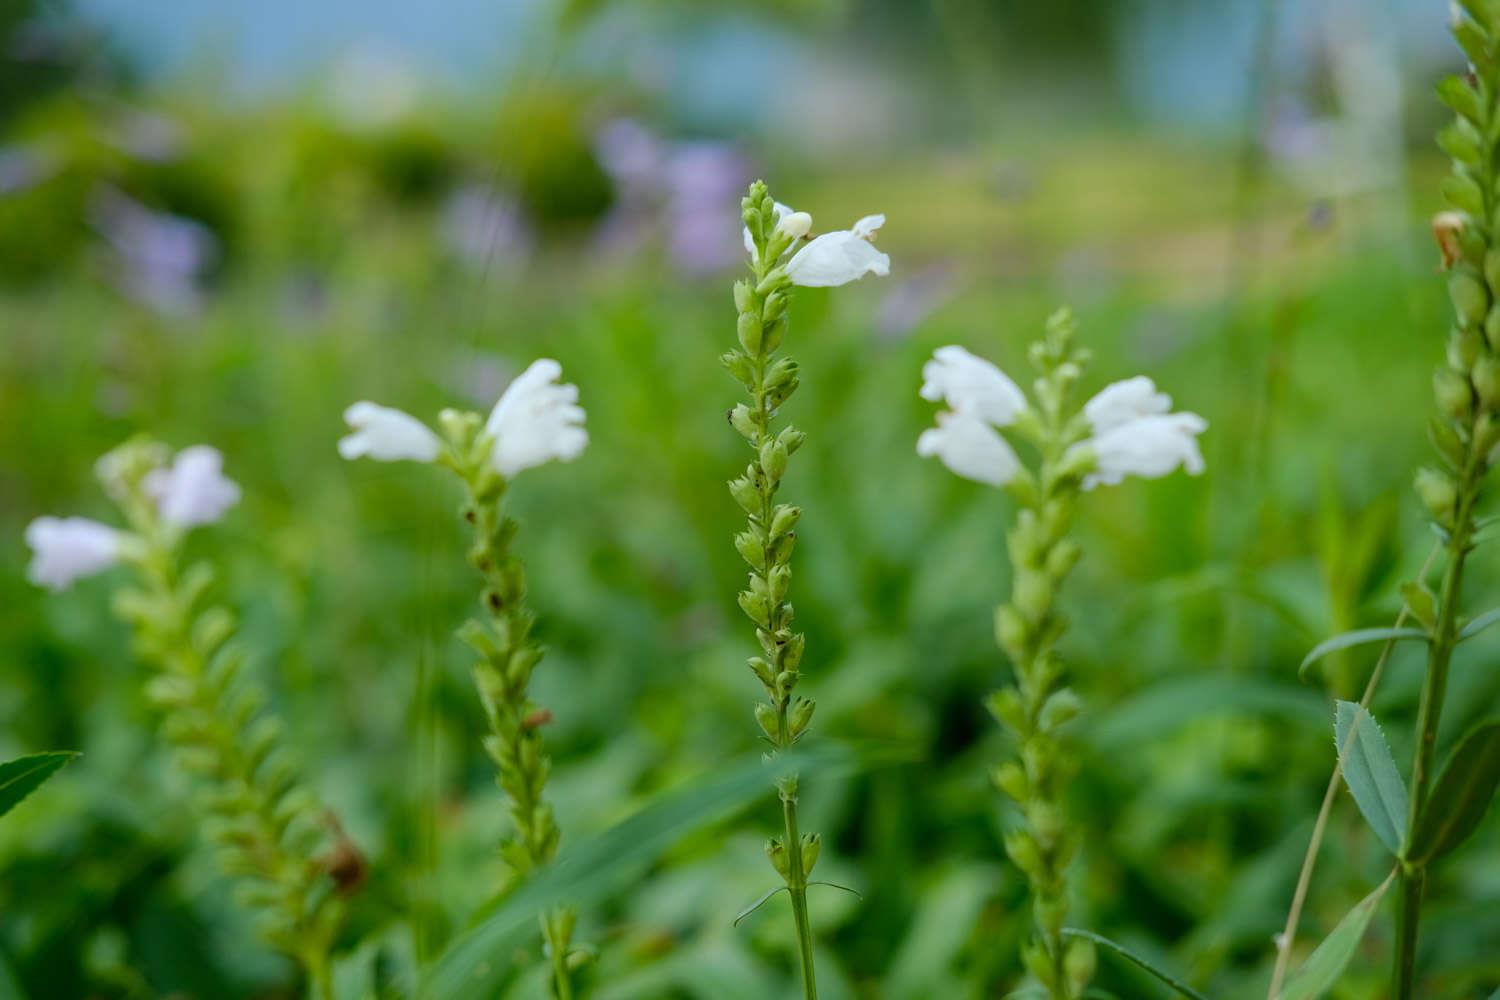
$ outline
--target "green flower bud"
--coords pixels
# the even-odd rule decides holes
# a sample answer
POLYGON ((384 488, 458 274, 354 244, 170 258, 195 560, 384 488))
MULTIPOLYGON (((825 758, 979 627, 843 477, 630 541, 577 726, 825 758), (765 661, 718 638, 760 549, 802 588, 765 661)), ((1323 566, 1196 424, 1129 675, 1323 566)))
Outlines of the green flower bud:
POLYGON ((1056 982, 1056 973, 1050 957, 1041 941, 1034 938, 1026 942, 1022 947, 1023 962, 1027 969, 1041 984, 1046 993, 1052 997, 1058 994, 1061 985, 1056 982))
POLYGON ((1492 350, 1500 350, 1500 304, 1496 304, 1487 314, 1484 326, 1484 338, 1492 350))
POLYGON ((763 321, 770 322, 777 320, 785 314, 787 303, 785 295, 778 291, 768 295, 763 302, 761 314, 763 321))
MULTIPOLYGON (((1481 355, 1485 345, 1485 336, 1474 328, 1464 328, 1451 331, 1448 339, 1446 353, 1449 366, 1458 371, 1469 371, 1481 355)), ((1490 312, 1500 312, 1499 306, 1490 312)))
POLYGON ((1002 605, 996 611, 996 633, 997 639, 1003 650, 1014 660, 1020 661, 1031 630, 1025 620, 1011 605, 1002 605))
POLYGON ((767 368, 763 382, 764 387, 768 391, 781 390, 796 380, 799 368, 795 361, 789 358, 779 358, 767 368))
POLYGON ((745 312, 739 315, 737 322, 737 333, 739 341, 744 350, 752 356, 760 355, 764 341, 764 330, 761 321, 751 313, 745 312))
POLYGON ((786 670, 794 672, 798 670, 803 656, 805 645, 805 638, 801 633, 790 635, 787 641, 780 646, 781 654, 781 664, 786 670))
POLYGON ((735 282, 733 288, 734 301, 737 312, 742 313, 752 312, 752 307, 754 303, 753 290, 748 281, 743 279, 735 282))
POLYGON ((1075 542, 1070 539, 1064 539, 1055 546, 1048 555, 1046 562, 1046 571, 1053 581, 1061 581, 1071 570, 1076 564, 1081 554, 1081 547, 1075 542))
POLYGON ((789 879, 790 866, 784 846, 779 838, 773 837, 768 840, 765 849, 767 856, 775 870, 785 879, 789 879))
POLYGON ((1429 512, 1438 523, 1445 527, 1451 527, 1457 496, 1457 487, 1447 473, 1425 466, 1417 472, 1415 479, 1415 489, 1429 512))
POLYGON ((794 427, 788 426, 777 435, 777 440, 786 450, 788 455, 794 454, 806 441, 806 434, 794 427))
POLYGON ((1025 801, 1029 793, 1029 785, 1024 770, 1017 764, 1013 762, 1007 762, 996 767, 992 773, 992 779, 997 787, 1015 802, 1020 803, 1025 801))
POLYGON ((765 550, 755 533, 749 530, 745 530, 736 535, 734 541, 737 550, 749 565, 757 569, 762 567, 765 562, 765 550))
POLYGON ((1430 629, 1435 619, 1436 611, 1436 599, 1430 590, 1419 580, 1411 580, 1403 583, 1400 588, 1407 607, 1414 618, 1425 627, 1430 629))
POLYGON ((735 405, 728 413, 727 417, 731 425, 745 438, 753 441, 759 431, 752 412, 744 403, 735 405))
POLYGON ((786 327, 786 317, 782 316, 764 323, 762 343, 763 350, 767 355, 779 349, 786 327))
POLYGON ((1448 283, 1449 294, 1456 314, 1464 326, 1477 326, 1483 323, 1490 304, 1488 291, 1479 277, 1472 268, 1460 265, 1454 268, 1450 275, 1448 283))
POLYGON ((813 833, 808 833, 801 836, 801 847, 803 874, 804 879, 811 875, 821 852, 821 838, 819 834, 813 833))
POLYGON ((1029 878, 1038 879, 1045 874, 1041 854, 1030 834, 1024 830, 1017 829, 1007 832, 1004 838, 1004 845, 1007 853, 1012 860, 1029 878))
POLYGON ((721 356, 721 362, 734 378, 748 389, 753 387, 755 377, 753 363, 750 358, 740 351, 730 351, 721 356))
POLYGON ((999 722, 1014 731, 1021 732, 1027 728, 1026 713, 1018 692, 1012 688, 1004 688, 992 692, 986 699, 986 707, 999 722))
POLYGON ((773 686, 775 675, 769 663, 761 657, 751 657, 747 661, 750 668, 760 682, 769 689, 773 686))
POLYGON ((1500 362, 1493 356, 1487 355, 1478 359, 1473 366, 1471 378, 1480 402, 1485 408, 1493 411, 1500 403, 1500 362))
POLYGON ((741 591, 738 596, 737 600, 740 607, 751 620, 762 626, 768 626, 770 619, 770 610, 768 601, 764 594, 747 591, 741 591))
POLYGON ((780 720, 776 709, 770 704, 763 702, 757 702, 754 709, 755 718, 765 734, 774 743, 780 744, 780 720))
POLYGON ((770 538, 776 539, 787 534, 796 524, 800 516, 800 508, 791 505, 779 504, 774 510, 770 527, 770 538))
POLYGON ((754 514, 759 511, 761 504, 761 497, 758 490, 748 477, 741 477, 731 481, 728 485, 731 494, 737 503, 746 513, 754 514))
POLYGON ((1466 421, 1472 413, 1473 403, 1473 390, 1468 379, 1463 375, 1449 368, 1440 368, 1435 372, 1433 382, 1435 396, 1440 412, 1449 419, 1458 422, 1466 421))
POLYGON ((1429 438, 1442 456, 1452 465, 1460 466, 1466 458, 1465 444, 1451 424, 1436 417, 1429 419, 1428 428, 1429 438))
POLYGON ((774 439, 762 445, 759 455, 760 464, 770 481, 775 482, 781 479, 786 469, 788 457, 786 449, 778 440, 774 439))
POLYGON ((815 711, 815 703, 809 699, 799 697, 793 701, 789 714, 789 726, 791 738, 795 740, 803 734, 807 728, 815 711))
POLYGON ((768 580, 769 592, 772 603, 779 604, 783 601, 789 589, 792 574, 789 565, 781 564, 773 567, 770 572, 768 580))
POLYGON ((1088 984, 1094 977, 1097 964, 1096 951, 1093 942, 1079 938, 1073 938, 1068 941, 1064 955, 1064 970, 1072 995, 1081 996, 1088 984))
POLYGON ((799 675, 796 671, 784 670, 775 677, 774 688, 775 696, 779 699, 783 699, 789 696, 791 691, 795 688, 799 675))
POLYGON ((1051 731, 1075 718, 1081 710, 1082 704, 1077 695, 1069 688, 1063 688, 1052 693, 1044 703, 1039 716, 1039 723, 1044 730, 1051 731))
POLYGON ((1490 288, 1500 287, 1500 248, 1491 248, 1484 254, 1483 265, 1483 271, 1486 282, 1490 288))

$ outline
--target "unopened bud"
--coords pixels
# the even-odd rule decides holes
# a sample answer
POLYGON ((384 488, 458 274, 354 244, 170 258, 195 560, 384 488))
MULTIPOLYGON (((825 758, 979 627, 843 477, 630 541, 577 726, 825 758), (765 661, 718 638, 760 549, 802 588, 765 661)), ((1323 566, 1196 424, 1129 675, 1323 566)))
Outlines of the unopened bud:
POLYGON ((728 414, 728 419, 731 425, 744 437, 748 439, 753 439, 758 429, 755 423, 751 410, 744 404, 737 404, 728 414))
POLYGON ((1475 361, 1471 375, 1472 383, 1481 403, 1485 408, 1493 410, 1500 404, 1500 362, 1495 357, 1487 355, 1475 361))
POLYGON ((1417 472, 1415 479, 1415 489, 1428 511, 1439 524, 1446 527, 1451 525, 1457 497, 1457 489, 1451 478, 1441 471, 1425 466, 1417 472))
POLYGON ((766 474, 773 482, 780 479, 784 475, 787 465, 788 455, 786 447, 777 440, 773 439, 763 445, 760 451, 760 464, 766 474))
POLYGON ((1452 270, 1448 283, 1449 295, 1458 318, 1465 326, 1477 326, 1483 323, 1490 304, 1488 291, 1476 273, 1469 266, 1460 266, 1452 270))
POLYGON ((800 508, 795 506, 782 504, 777 506, 773 514, 770 529, 770 536, 774 539, 781 537, 790 531, 796 524, 800 516, 800 508))
POLYGON ((790 869, 785 848, 780 839, 772 837, 768 840, 765 847, 766 854, 775 869, 784 879, 789 878, 790 869))
POLYGON ((801 848, 803 875, 804 879, 812 873, 821 852, 821 838, 819 834, 809 833, 801 836, 801 848))
POLYGON ((808 699, 799 697, 794 701, 789 714, 789 725, 792 738, 795 739, 805 731, 815 711, 815 703, 808 699))
POLYGON ((779 716, 774 707, 768 703, 758 702, 755 706, 754 713, 758 723, 767 737, 774 743, 780 743, 780 721, 779 716))
POLYGON ((742 279, 735 282, 733 288, 735 305, 738 312, 743 313, 749 312, 753 303, 753 290, 748 281, 742 279))
POLYGON ((737 550, 749 565, 758 569, 765 564, 765 550, 760 541, 752 531, 746 530, 736 535, 734 541, 737 550))
POLYGON ((750 312, 741 312, 737 321, 737 333, 739 341, 745 351, 752 355, 759 355, 763 344, 763 328, 760 319, 750 312))
POLYGON ((800 239, 809 233, 812 225, 812 219, 809 213, 803 212, 790 212, 782 217, 777 226, 777 231, 794 240, 800 239))
POLYGON ((1467 377, 1449 368, 1440 368, 1435 372, 1433 381, 1435 397, 1440 412, 1449 419, 1455 421, 1464 421, 1471 415, 1473 404, 1473 389, 1467 377))
POLYGON ((992 779, 997 788, 1017 803, 1024 802, 1028 794, 1028 783, 1023 768, 1015 762, 1007 762, 996 767, 992 773, 992 779))

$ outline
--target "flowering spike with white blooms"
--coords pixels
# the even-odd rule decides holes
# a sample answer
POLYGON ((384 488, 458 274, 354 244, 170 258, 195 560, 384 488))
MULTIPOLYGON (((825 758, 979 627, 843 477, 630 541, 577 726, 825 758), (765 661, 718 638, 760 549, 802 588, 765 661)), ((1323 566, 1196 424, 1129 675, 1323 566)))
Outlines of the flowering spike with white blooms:
POLYGON ((115 565, 121 558, 123 533, 100 522, 80 517, 61 518, 45 516, 33 520, 25 529, 25 541, 34 553, 28 569, 28 578, 35 584, 57 591, 65 590, 78 579, 101 572, 115 565))
POLYGON ((786 274, 794 284, 806 287, 834 287, 849 283, 872 273, 878 276, 889 275, 890 257, 873 246, 877 230, 884 224, 885 216, 878 214, 861 218, 850 230, 825 233, 818 236, 797 252, 786 265, 786 274))
POLYGON ((435 461, 442 450, 442 440, 421 421, 401 410, 362 400, 345 409, 344 418, 352 432, 337 443, 340 456, 348 460, 364 457, 379 461, 413 461, 427 463, 435 461))
POLYGON ((1118 482, 1124 475, 1161 476, 1182 464, 1193 474, 1203 469, 1195 438, 1207 425, 1193 413, 1168 414, 1172 401, 1143 376, 1109 385, 1077 411, 1068 404, 1089 354, 1073 345, 1072 317, 1063 309, 1049 319, 1045 336, 1029 353, 1039 372, 1032 404, 1015 382, 990 363, 956 346, 941 347, 923 369, 922 398, 952 407, 918 438, 918 454, 936 456, 960 476, 1011 490, 1023 508, 1006 540, 1013 574, 1011 599, 996 614, 996 638, 1015 668, 1016 684, 992 694, 988 708, 1013 737, 1020 752, 993 772, 997 787, 1020 806, 1025 823, 1005 836, 1005 849, 1030 881, 1037 933, 1022 949, 1022 958, 1052 1000, 1079 1000, 1092 975, 1094 957, 1090 943, 1062 935, 1067 913, 1066 873, 1081 838, 1068 825, 1063 807, 1066 781, 1072 762, 1060 727, 1081 710, 1076 695, 1062 684, 1062 666, 1055 648, 1065 624, 1055 608, 1058 592, 1081 551, 1067 535, 1081 491, 1098 482, 1118 482), (1025 467, 999 428, 1023 437, 1039 456, 1035 468, 1025 467))
POLYGON ((938 426, 924 431, 917 440, 917 454, 923 457, 936 457, 955 474, 974 481, 998 487, 1006 486, 1022 468, 1015 452, 1000 434, 978 414, 964 410, 937 414, 938 426))
POLYGON ((484 429, 495 440, 492 459, 495 470, 506 477, 553 460, 569 462, 582 453, 589 440, 584 426, 585 412, 577 403, 578 391, 576 385, 558 382, 562 367, 556 360, 544 358, 532 363, 504 392, 489 415, 484 429))
POLYGON ((937 349, 932 359, 925 364, 922 371, 924 381, 920 393, 923 399, 934 402, 942 401, 956 411, 970 413, 998 427, 1011 426, 1018 414, 1027 408, 1026 398, 1019 386, 992 363, 971 353, 960 346, 948 345, 937 349))
POLYGON ((180 529, 216 522, 240 500, 240 487, 223 474, 223 455, 216 449, 206 444, 187 448, 178 453, 170 466, 155 469, 146 476, 143 484, 146 494, 155 502, 164 521, 180 529))
MULTIPOLYGON (((338 443, 344 458, 368 457, 384 461, 411 460, 438 464, 456 473, 467 491, 463 514, 475 533, 468 560, 483 580, 480 601, 484 617, 466 622, 458 634, 477 654, 473 675, 490 731, 482 743, 498 771, 498 781, 507 798, 512 829, 500 853, 518 878, 548 864, 557 854, 560 835, 545 787, 550 767, 541 731, 552 714, 532 701, 528 684, 544 653, 530 633, 534 616, 526 604, 526 572, 513 550, 517 524, 505 511, 503 502, 511 480, 518 472, 552 461, 569 461, 579 456, 589 442, 575 384, 558 383, 563 370, 556 360, 544 358, 534 362, 505 389, 486 419, 480 413, 445 410, 440 414, 441 437, 407 413, 367 402, 353 404, 344 415, 354 432, 338 443)), ((572 976, 588 953, 571 945, 576 915, 569 906, 554 906, 539 915, 555 996, 573 997, 572 976)))

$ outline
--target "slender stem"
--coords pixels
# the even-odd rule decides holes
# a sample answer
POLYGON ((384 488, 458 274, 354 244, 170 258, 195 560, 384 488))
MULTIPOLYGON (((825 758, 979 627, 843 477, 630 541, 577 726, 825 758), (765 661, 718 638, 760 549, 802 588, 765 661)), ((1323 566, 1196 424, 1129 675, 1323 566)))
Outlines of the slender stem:
MULTIPOLYGON (((1342 776, 1341 763, 1344 748, 1340 747, 1309 841, 1283 931, 1277 938, 1277 956, 1266 999, 1274 1000, 1280 990, 1289 968, 1293 945, 1320 848, 1342 776)), ((1392 637, 1384 643, 1359 701, 1367 709, 1380 682, 1386 664, 1397 641, 1392 637)), ((1425 579, 1443 545, 1435 541, 1417 574, 1417 579, 1425 579)), ((1410 614, 1410 607, 1404 603, 1393 624, 1394 629, 1402 628, 1410 614)))
POLYGON ((806 883, 797 818, 797 800, 795 794, 782 791, 782 798, 788 864, 787 888, 791 900, 798 941, 801 972, 805 1000, 816 1000, 817 995, 812 935, 806 897, 806 883))
POLYGON ((335 1000, 334 985, 326 953, 310 949, 303 957, 308 975, 309 996, 315 1000, 335 1000))
POLYGON ((556 1000, 572 1000, 573 994, 571 975, 567 962, 568 941, 560 935, 554 925, 555 910, 539 918, 551 959, 554 988, 556 1000))

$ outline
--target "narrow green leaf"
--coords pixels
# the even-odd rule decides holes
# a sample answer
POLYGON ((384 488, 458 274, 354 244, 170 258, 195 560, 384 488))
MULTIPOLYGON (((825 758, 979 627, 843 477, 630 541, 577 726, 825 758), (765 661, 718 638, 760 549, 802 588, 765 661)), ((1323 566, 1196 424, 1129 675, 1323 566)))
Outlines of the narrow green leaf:
POLYGON ((1379 838, 1395 856, 1400 857, 1408 811, 1407 793, 1387 743, 1376 721, 1362 705, 1339 700, 1336 707, 1335 738, 1344 779, 1361 812, 1379 838))
POLYGON ((877 755, 863 755, 824 740, 815 747, 782 752, 767 763, 759 753, 712 776, 665 795, 608 830, 565 848, 556 861, 495 905, 482 920, 456 939, 429 971, 416 996, 427 1000, 459 1000, 492 994, 508 971, 504 958, 536 932, 536 915, 554 904, 589 905, 628 884, 633 875, 684 836, 723 819, 752 802, 769 795, 776 776, 794 770, 805 780, 881 763, 877 755))
POLYGON ((1195 1000, 1207 1000, 1201 994, 1170 974, 1155 967, 1148 960, 1117 943, 1093 932, 1075 928, 1064 928, 1061 933, 1066 937, 1085 939, 1114 952, 1153 976, 1183 996, 1195 1000))
POLYGON ((1307 654, 1299 667, 1299 676, 1303 676, 1311 665, 1332 653, 1363 644, 1406 639, 1428 639, 1427 633, 1421 629, 1410 627, 1395 628, 1391 627, 1377 627, 1346 632, 1323 641, 1307 654))
POLYGON ((769 890, 739 913, 732 921, 732 926, 736 926, 746 917, 752 914, 774 896, 783 891, 789 891, 788 886, 782 885, 769 890))
POLYGON ((1345 915, 1331 933, 1319 944, 1301 967, 1290 978, 1278 996, 1278 1000, 1316 1000, 1332 988, 1352 958, 1366 931, 1377 906, 1394 879, 1394 870, 1384 882, 1362 900, 1345 915))
POLYGON ((1500 718, 1483 722, 1466 734, 1451 754, 1419 817, 1406 858, 1420 865, 1441 857, 1456 848, 1477 829, 1500 785, 1500 718))
POLYGON ((62 767, 81 754, 71 751, 49 751, 23 756, 0 765, 0 817, 8 812, 62 767))
POLYGON ((1462 641, 1476 635, 1500 621, 1500 607, 1486 612, 1474 618, 1465 624, 1458 634, 1458 639, 1462 641))

